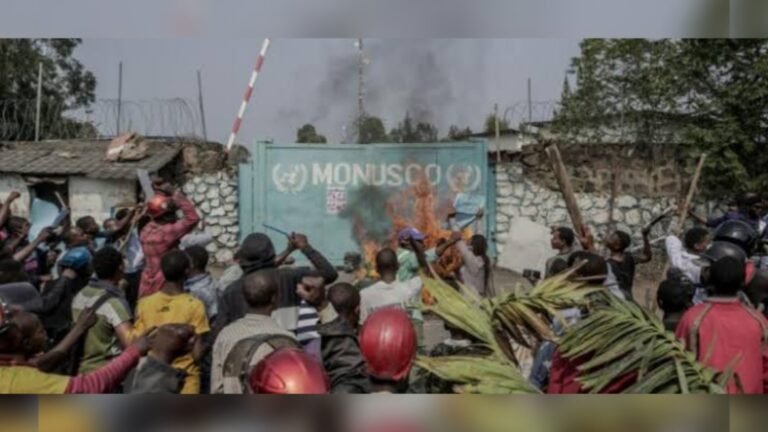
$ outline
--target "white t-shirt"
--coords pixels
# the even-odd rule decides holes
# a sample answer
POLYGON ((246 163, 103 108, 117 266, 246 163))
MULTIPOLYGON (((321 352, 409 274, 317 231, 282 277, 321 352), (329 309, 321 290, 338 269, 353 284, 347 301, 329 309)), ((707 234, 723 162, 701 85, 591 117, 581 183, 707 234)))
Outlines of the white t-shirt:
POLYGON ((406 281, 397 281, 390 283, 380 281, 362 290, 360 294, 361 295, 360 316, 361 324, 365 321, 369 314, 378 309, 389 307, 395 307, 405 309, 405 305, 410 301, 417 299, 421 293, 422 285, 421 277, 415 277, 406 281))
POLYGON ((700 257, 685 250, 682 243, 678 237, 671 235, 666 238, 665 243, 666 251, 669 258, 669 263, 670 267, 677 268, 683 272, 694 284, 700 284, 701 266, 698 262, 700 257))

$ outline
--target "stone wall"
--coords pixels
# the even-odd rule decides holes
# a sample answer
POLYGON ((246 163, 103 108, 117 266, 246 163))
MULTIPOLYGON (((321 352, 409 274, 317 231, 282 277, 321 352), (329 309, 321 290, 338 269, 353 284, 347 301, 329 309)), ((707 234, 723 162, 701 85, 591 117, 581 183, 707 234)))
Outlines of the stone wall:
MULTIPOLYGON (((559 191, 541 185, 525 177, 520 163, 508 163, 496 167, 497 191, 497 215, 496 238, 500 247, 507 242, 510 223, 513 218, 522 217, 527 218, 536 223, 547 227, 555 225, 571 225, 565 204, 559 191)), ((614 219, 616 229, 623 230, 636 235, 649 222, 658 214, 675 202, 676 197, 637 198, 631 195, 617 195, 614 207, 614 219)), ((610 221, 609 196, 597 193, 576 193, 577 203, 585 221, 598 236, 606 231, 610 221)))
POLYGON ((216 172, 204 173, 189 173, 183 187, 184 193, 193 200, 202 218, 202 228, 214 238, 214 242, 208 245, 207 249, 211 255, 211 263, 227 264, 231 262, 238 245, 239 237, 238 194, 238 185, 237 172, 235 168, 223 168, 216 172))
MULTIPOLYGON (((620 173, 613 211, 614 228, 628 232, 634 237, 633 245, 640 245, 641 229, 654 218, 670 206, 677 203, 687 189, 691 169, 689 165, 677 162, 673 157, 651 158, 641 157, 626 148, 615 147, 605 152, 591 146, 561 150, 562 155, 575 189, 578 206, 586 223, 600 242, 610 228, 610 198, 613 185, 612 174, 620 173)), ((514 156, 494 167, 496 175, 496 238, 499 252, 503 252, 505 246, 514 243, 514 234, 509 232, 514 218, 526 218, 538 225, 546 227, 557 225, 571 226, 569 215, 546 158, 539 148, 535 150, 530 149, 514 156)), ((721 210, 713 203, 695 202, 694 209, 701 215, 717 214, 721 210)), ((670 231, 670 225, 677 221, 667 218, 653 229, 651 239, 661 237, 670 231)), ((548 234, 540 241, 549 242, 548 234)))

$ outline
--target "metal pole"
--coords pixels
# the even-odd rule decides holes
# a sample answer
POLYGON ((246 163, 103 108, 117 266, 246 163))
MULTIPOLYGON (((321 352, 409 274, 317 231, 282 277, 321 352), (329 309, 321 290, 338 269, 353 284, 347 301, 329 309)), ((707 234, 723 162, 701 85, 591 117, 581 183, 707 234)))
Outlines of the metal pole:
POLYGON ((357 41, 358 53, 358 117, 358 143, 361 143, 365 115, 364 104, 364 62, 363 39, 359 38, 357 41))
POLYGON ((36 105, 35 128, 35 142, 39 142, 40 130, 41 103, 42 93, 42 74, 43 66, 42 61, 39 65, 38 71, 37 94, 36 105))
POLYGON ((198 94, 199 107, 201 118, 202 130, 204 139, 207 143, 208 140, 207 135, 206 123, 205 119, 203 98, 201 74, 200 70, 197 70, 197 74, 198 94))
POLYGON ((498 113, 498 104, 494 104, 494 110, 495 128, 496 150, 497 148, 496 154, 497 164, 500 164, 501 160, 500 151, 500 129, 498 113))
POLYGON ((531 84, 531 80, 529 77, 527 80, 527 88, 528 110, 528 121, 529 125, 531 124, 532 120, 532 95, 531 84))
POLYGON ((122 91, 122 87, 123 67, 122 60, 119 64, 118 89, 117 111, 116 130, 116 136, 120 135, 121 121, 121 113, 122 91))

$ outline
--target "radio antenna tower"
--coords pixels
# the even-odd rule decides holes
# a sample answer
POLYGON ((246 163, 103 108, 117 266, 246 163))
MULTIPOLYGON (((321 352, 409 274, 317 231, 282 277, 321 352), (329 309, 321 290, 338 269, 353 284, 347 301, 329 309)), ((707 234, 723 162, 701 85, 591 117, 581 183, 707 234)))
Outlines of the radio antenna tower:
POLYGON ((363 125, 366 117, 364 105, 365 84, 364 79, 364 68, 367 63, 367 60, 364 55, 364 50, 363 39, 359 38, 355 44, 358 50, 358 117, 357 121, 358 137, 358 143, 362 142, 363 125))

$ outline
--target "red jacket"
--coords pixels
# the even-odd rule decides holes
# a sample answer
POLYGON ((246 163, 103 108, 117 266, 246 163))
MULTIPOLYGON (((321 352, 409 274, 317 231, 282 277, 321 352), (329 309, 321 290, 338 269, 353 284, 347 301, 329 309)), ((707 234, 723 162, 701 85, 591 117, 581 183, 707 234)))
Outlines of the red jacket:
POLYGON ((184 215, 181 219, 172 223, 161 224, 154 221, 149 222, 141 231, 140 240, 145 259, 145 266, 141 278, 139 292, 139 296, 143 297, 154 293, 160 290, 165 282, 161 271, 160 264, 163 254, 179 246, 180 239, 193 230, 200 220, 192 202, 182 194, 178 193, 172 198, 184 215))
MULTIPOLYGON (((559 351, 555 351, 550 370, 549 382, 547 388, 547 393, 552 394, 572 394, 587 393, 576 380, 579 375, 578 366, 589 360, 587 357, 571 360, 562 357, 559 351)), ((625 388, 634 383, 636 375, 632 373, 627 375, 620 377, 615 380, 600 392, 604 394, 619 393, 625 388)))
MULTIPOLYGON (((711 350, 711 354, 706 362, 707 366, 720 371, 724 370, 736 357, 741 356, 735 368, 735 373, 738 377, 744 392, 748 394, 760 394, 768 392, 768 344, 768 323, 759 312, 742 304, 737 298, 711 298, 705 302, 689 309, 683 316, 676 330, 677 337, 685 341, 688 348, 696 352, 699 360, 703 361, 711 350)), ((740 393, 735 379, 728 383, 727 392, 732 393, 740 393)))

